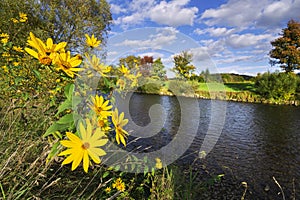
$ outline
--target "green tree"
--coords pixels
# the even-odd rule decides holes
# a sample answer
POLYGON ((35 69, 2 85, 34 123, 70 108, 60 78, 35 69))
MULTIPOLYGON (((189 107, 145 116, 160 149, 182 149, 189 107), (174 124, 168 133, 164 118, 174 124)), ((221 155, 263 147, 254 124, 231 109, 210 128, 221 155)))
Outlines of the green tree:
POLYGON ((290 20, 287 25, 287 28, 284 28, 282 31, 281 37, 278 38, 271 42, 272 46, 274 47, 270 52, 269 54, 271 58, 270 63, 273 65, 278 65, 284 70, 287 72, 291 72, 297 69, 300 69, 300 23, 293 20, 290 20))
POLYGON ((141 58, 139 56, 137 57, 133 55, 130 55, 124 58, 120 58, 119 61, 119 66, 123 66, 122 65, 126 67, 131 70, 132 69, 133 69, 137 66, 135 65, 139 65, 141 61, 141 58))
POLYGON ((1 18, 0 23, 1 31, 8 33, 11 37, 12 41, 21 45, 25 44, 28 36, 28 31, 32 31, 38 37, 44 39, 51 37, 54 41, 56 43, 63 41, 67 42, 69 47, 74 51, 76 48, 81 47, 85 40, 84 34, 94 35, 103 42, 107 35, 107 32, 112 21, 112 17, 110 11, 110 7, 106 0, 80 0, 76 1, 72 0, 42 0, 38 1, 32 0, 16 0, 12 1, 8 0, 0 0, 0 10, 1 18), (28 16, 28 22, 21 27, 20 28, 19 23, 13 23, 12 19, 19 15, 19 12, 25 12, 28 16))
POLYGON ((188 79, 190 78, 192 74, 196 67, 191 64, 193 55, 185 51, 184 50, 181 54, 174 56, 173 61, 175 66, 174 66, 173 70, 177 75, 180 78, 184 78, 188 79))
POLYGON ((166 72, 165 67, 162 62, 161 59, 162 58, 159 58, 155 60, 152 65, 152 76, 155 76, 161 78, 159 79, 164 79, 166 75, 166 72))

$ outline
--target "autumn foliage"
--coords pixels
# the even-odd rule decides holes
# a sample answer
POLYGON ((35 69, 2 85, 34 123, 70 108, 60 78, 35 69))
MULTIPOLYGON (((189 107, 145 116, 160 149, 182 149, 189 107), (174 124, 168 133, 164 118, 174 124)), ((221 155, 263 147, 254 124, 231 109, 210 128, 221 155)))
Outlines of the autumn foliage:
POLYGON ((297 69, 300 69, 300 23, 293 20, 290 20, 287 25, 287 28, 282 29, 282 36, 278 38, 271 42, 272 46, 274 47, 270 52, 269 54, 271 58, 271 64, 274 65, 278 65, 284 70, 287 72, 291 72, 297 69))

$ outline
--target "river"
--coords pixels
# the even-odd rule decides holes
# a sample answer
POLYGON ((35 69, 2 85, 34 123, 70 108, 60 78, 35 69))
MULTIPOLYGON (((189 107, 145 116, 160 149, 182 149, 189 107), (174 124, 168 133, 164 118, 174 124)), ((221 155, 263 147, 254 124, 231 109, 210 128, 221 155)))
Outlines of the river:
MULTIPOLYGON (((284 192, 286 199, 290 199, 291 197, 300 198, 300 108, 291 106, 282 106, 207 100, 185 98, 181 98, 183 101, 175 97, 153 95, 133 94, 128 100, 129 104, 128 109, 135 126, 145 127, 152 123, 156 126, 148 127, 148 133, 152 137, 145 138, 140 141, 139 145, 152 146, 147 151, 154 151, 167 145, 175 138, 179 131, 180 124, 185 120, 189 121, 192 126, 199 125, 194 129, 185 128, 186 133, 186 137, 193 141, 189 144, 187 139, 181 146, 187 146, 187 150, 174 163, 185 166, 190 165, 196 168, 200 166, 206 165, 206 171, 216 174, 225 174, 225 178, 230 175, 230 181, 234 176, 235 184, 231 190, 236 193, 242 196, 244 189, 241 185, 241 182, 247 182, 248 187, 246 195, 246 199, 282 199, 281 190, 275 182, 273 176, 277 180, 284 192), (213 146, 203 159, 199 159, 199 152, 209 131, 213 133, 216 138, 211 138, 213 146), (212 126, 219 123, 220 127, 215 129, 215 134, 212 126), (189 134, 196 129, 196 135, 189 134), (184 106, 191 109, 183 111, 184 106), (154 131, 158 134, 150 133, 154 131), (218 114, 213 115, 213 112, 218 114)), ((233 184, 226 186, 226 178, 222 187, 232 187, 233 184)), ((147 131, 143 130, 140 134, 144 137, 147 131)), ((232 199, 224 194, 224 199, 232 199)), ((139 134, 135 132, 135 137, 139 134)))

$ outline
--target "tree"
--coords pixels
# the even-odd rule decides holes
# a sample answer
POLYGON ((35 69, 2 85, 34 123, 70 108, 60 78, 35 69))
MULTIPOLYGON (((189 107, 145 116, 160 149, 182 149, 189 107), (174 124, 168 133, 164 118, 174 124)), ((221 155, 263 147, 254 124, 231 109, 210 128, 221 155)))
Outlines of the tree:
POLYGON ((270 62, 273 66, 274 65, 278 64, 281 68, 287 72, 291 72, 297 69, 300 69, 300 23, 293 20, 290 20, 287 25, 287 28, 282 29, 282 36, 278 38, 271 42, 272 46, 274 47, 270 52, 269 54, 271 58, 270 62))
POLYGON ((14 26, 20 28, 19 24, 13 23, 11 19, 15 18, 21 12, 26 13, 28 17, 28 22, 22 28, 22 33, 26 34, 25 41, 22 36, 23 41, 12 41, 21 45, 25 43, 28 36, 28 31, 32 31, 37 37, 44 39, 49 37, 53 39, 54 43, 58 43, 63 41, 68 43, 68 48, 70 48, 74 51, 79 49, 85 41, 85 34, 94 35, 100 40, 104 41, 109 30, 109 26, 113 20, 110 11, 110 7, 106 0, 80 0, 76 1, 72 0, 41 0, 37 1, 33 0, 16 0, 12 1, 8 0, 0 0, 0 10, 1 18, 0 23, 1 31, 5 32, 14 37, 11 37, 12 40, 20 40, 20 34, 16 38, 15 33, 20 31, 15 29, 14 26))
POLYGON ((133 55, 130 55, 124 58, 120 58, 119 61, 119 66, 123 66, 122 65, 130 70, 136 68, 136 66, 140 64, 141 60, 141 58, 139 57, 137 57, 133 55))
POLYGON ((140 71, 143 76, 149 76, 151 75, 150 72, 152 68, 153 61, 153 57, 151 56, 143 56, 145 57, 141 58, 140 63, 140 71))
POLYGON ((161 59, 162 58, 159 58, 155 60, 152 65, 152 76, 155 76, 161 78, 159 79, 164 79, 166 75, 166 70, 164 69, 165 67, 162 62, 161 59))
POLYGON ((191 75, 195 69, 195 66, 194 66, 190 64, 192 61, 192 54, 189 53, 185 51, 180 54, 175 56, 174 55, 173 61, 175 66, 174 66, 173 70, 180 78, 184 78, 188 79, 192 76, 191 75))

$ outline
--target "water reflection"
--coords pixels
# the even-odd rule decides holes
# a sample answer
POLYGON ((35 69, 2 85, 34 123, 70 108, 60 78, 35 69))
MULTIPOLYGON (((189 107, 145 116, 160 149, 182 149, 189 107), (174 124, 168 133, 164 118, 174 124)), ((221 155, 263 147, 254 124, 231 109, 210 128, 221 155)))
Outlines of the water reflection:
MULTIPOLYGON (((226 120, 220 137, 217 143, 207 157, 205 161, 208 167, 221 169, 228 168, 232 171, 234 176, 241 181, 246 181, 249 185, 252 194, 263 199, 274 199, 278 198, 279 189, 272 179, 273 175, 278 180, 284 189, 287 197, 292 195, 293 186, 292 180, 295 179, 295 186, 299 192, 300 185, 299 181, 300 177, 300 140, 299 136, 300 120, 300 108, 288 106, 277 106, 228 102, 227 107, 226 120), (269 186, 270 190, 266 193, 265 186, 269 186)), ((161 148, 170 143, 175 136, 179 129, 181 117, 181 109, 177 98, 164 96, 135 94, 131 98, 129 104, 130 115, 135 123, 140 126, 147 126, 151 122, 149 114, 150 107, 158 103, 163 111, 161 116, 154 116, 158 121, 163 120, 157 134, 152 137, 146 138, 140 141, 139 145, 146 147, 151 146, 148 151, 153 151, 161 148)), ((189 148, 179 163, 192 163, 198 156, 199 150, 209 129, 209 125, 212 119, 212 103, 216 103, 221 109, 224 102, 220 101, 199 100, 200 119, 197 134, 189 148)), ((189 113, 191 124, 195 114, 193 108, 189 108, 189 113)), ((134 144, 132 146, 128 148, 134 148, 134 144)), ((186 134, 188 136, 188 130, 186 134)))

